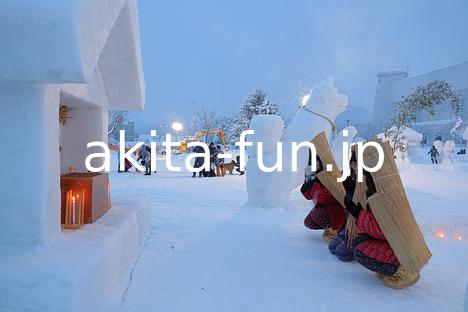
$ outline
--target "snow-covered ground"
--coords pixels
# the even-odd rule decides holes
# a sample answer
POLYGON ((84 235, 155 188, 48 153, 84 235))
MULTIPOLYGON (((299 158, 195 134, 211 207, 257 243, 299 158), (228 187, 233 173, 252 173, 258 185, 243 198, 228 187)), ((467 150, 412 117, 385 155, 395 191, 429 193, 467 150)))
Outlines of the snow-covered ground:
MULTIPOLYGON (((468 157, 457 156, 457 163, 452 166, 431 166, 421 150, 421 157, 416 160, 417 164, 406 166, 402 170, 402 175, 413 209, 434 257, 423 270, 421 280, 408 290, 395 290, 384 287, 371 273, 356 263, 342 263, 329 253, 320 232, 306 229, 302 220, 311 208, 311 203, 302 199, 298 191, 293 193, 288 206, 269 209, 254 208, 246 204, 245 176, 234 175, 223 178, 191 178, 190 173, 174 173, 161 169, 154 175, 148 177, 135 173, 111 173, 112 198, 139 198, 148 200, 151 206, 150 235, 136 263, 125 296, 110 310, 129 311, 434 311, 463 311, 468 277, 468 204, 466 200, 468 189, 468 157), (445 239, 436 238, 435 231, 444 231, 445 239), (461 235, 462 240, 454 240, 454 235, 461 235)), ((164 167, 161 159, 157 166, 164 167)))

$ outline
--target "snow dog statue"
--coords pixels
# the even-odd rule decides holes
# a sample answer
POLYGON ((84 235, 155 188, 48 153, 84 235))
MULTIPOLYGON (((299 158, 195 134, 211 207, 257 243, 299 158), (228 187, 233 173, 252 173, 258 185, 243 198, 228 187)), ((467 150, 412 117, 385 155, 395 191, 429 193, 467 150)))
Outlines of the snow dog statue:
POLYGON ((305 171, 308 162, 309 152, 307 147, 300 148, 297 155, 298 170, 293 172, 291 163, 292 153, 292 142, 310 142, 319 132, 325 132, 329 140, 332 133, 335 129, 335 118, 347 108, 347 96, 338 92, 331 77, 314 87, 307 102, 303 104, 285 130, 283 121, 280 116, 270 115, 261 115, 253 117, 250 129, 256 131, 254 135, 249 136, 249 141, 253 142, 253 146, 248 151, 249 159, 247 163, 246 181, 248 194, 249 204, 262 207, 284 206, 292 190, 303 183, 305 171), (258 158, 260 157, 266 167, 274 167, 277 160, 278 151, 282 156, 282 171, 264 172, 258 167, 258 158), (262 141, 263 151, 262 155, 257 155, 257 144, 262 141), (278 143, 282 143, 282 150, 277 150, 280 148, 278 143))

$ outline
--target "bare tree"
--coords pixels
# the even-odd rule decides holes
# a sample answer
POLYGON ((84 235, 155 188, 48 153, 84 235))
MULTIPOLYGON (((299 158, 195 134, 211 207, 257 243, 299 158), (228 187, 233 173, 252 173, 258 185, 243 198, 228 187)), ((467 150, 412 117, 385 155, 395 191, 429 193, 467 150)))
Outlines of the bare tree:
POLYGON ((209 132, 218 129, 219 123, 217 116, 216 111, 208 108, 203 104, 196 104, 196 109, 194 114, 194 118, 193 127, 199 131, 204 131, 205 135, 205 143, 208 143, 209 132))
POLYGON ((117 125, 123 124, 127 119, 130 111, 126 111, 112 110, 113 111, 109 111, 109 116, 108 121, 109 119, 108 126, 108 136, 112 135, 115 131, 117 125))

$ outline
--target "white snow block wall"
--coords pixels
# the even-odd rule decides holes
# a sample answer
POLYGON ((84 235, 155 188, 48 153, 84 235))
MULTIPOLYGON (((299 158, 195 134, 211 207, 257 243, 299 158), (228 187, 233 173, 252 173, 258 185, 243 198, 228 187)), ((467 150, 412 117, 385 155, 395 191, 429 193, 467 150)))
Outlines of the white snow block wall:
POLYGON ((135 258, 138 246, 148 229, 147 208, 139 201, 127 209, 119 209, 119 203, 113 200, 114 207, 96 224, 88 225, 75 232, 61 230, 60 217, 60 175, 67 172, 69 165, 85 173, 85 157, 94 150, 87 150, 87 142, 107 140, 107 111, 114 109, 143 109, 145 98, 136 0, 53 0, 47 1, 16 0, 0 2, 0 123, 2 177, 0 184, 0 302, 0 311, 95 311, 113 291, 120 289, 121 279, 125 277, 135 258), (66 106, 72 109, 64 125, 59 125, 59 106, 66 106))
MULTIPOLYGON (((308 142, 321 132, 325 132, 330 138, 334 121, 338 115, 346 109, 347 103, 347 97, 339 92, 334 86, 333 79, 329 78, 318 85, 312 90, 309 100, 305 105, 305 109, 299 109, 295 116, 281 135, 283 167, 281 172, 276 171, 268 173, 261 171, 258 165, 258 154, 249 154, 249 160, 247 164, 246 179, 249 203, 256 206, 267 207, 283 206, 287 201, 292 190, 303 182, 309 154, 307 148, 301 148, 298 153, 298 171, 292 172, 292 155, 291 142, 308 142)), ((278 116, 267 115, 255 116, 251 123, 252 129, 259 132, 254 141, 263 141, 268 146, 275 146, 273 140, 278 139, 283 126, 277 121, 278 116), (273 134, 263 134, 263 129, 270 127, 273 134)), ((275 164, 277 159, 277 149, 275 148, 264 154, 263 159, 266 165, 270 166, 275 164)), ((257 149, 255 143, 253 149, 257 149)))
POLYGON ((60 232, 59 210, 60 206, 58 140, 59 135, 58 114, 59 88, 36 85, 0 84, 0 108, 2 112, 0 116, 0 141, 3 145, 0 160, 2 164, 2 177, 0 181, 0 191, 1 197, 0 206, 2 215, 0 219, 0 247, 28 246, 46 244, 60 232))
POLYGON ((0 107, 2 111, 0 129, 2 142, 8 142, 0 159, 1 163, 8 164, 1 183, 6 215, 0 222, 0 246, 26 246, 46 244, 53 240, 60 231, 60 201, 59 185, 60 173, 65 173, 71 165, 82 171, 86 171, 84 167, 85 156, 90 152, 85 145, 90 141, 106 141, 107 111, 111 109, 142 109, 144 102, 144 86, 141 57, 137 9, 135 0, 95 0, 47 1, 20 0, 1 2, 0 7, 0 41, 2 45, 0 52, 0 107), (58 126, 59 105, 65 105, 72 109, 71 118, 65 126, 58 126), (62 143, 62 155, 59 157, 59 147, 62 143))

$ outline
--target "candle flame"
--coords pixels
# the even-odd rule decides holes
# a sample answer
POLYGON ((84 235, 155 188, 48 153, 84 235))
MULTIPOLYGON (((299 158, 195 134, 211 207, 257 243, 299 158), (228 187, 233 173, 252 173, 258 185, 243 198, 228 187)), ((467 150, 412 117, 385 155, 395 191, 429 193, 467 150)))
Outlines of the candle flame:
POLYGON ((459 234, 455 236, 455 240, 462 240, 463 239, 462 235, 459 234))

